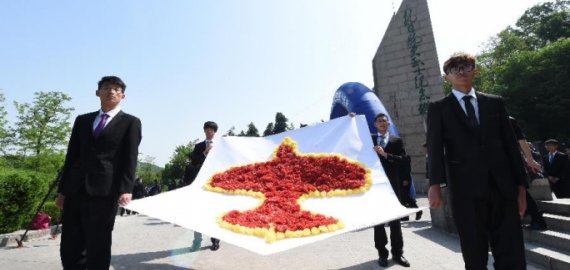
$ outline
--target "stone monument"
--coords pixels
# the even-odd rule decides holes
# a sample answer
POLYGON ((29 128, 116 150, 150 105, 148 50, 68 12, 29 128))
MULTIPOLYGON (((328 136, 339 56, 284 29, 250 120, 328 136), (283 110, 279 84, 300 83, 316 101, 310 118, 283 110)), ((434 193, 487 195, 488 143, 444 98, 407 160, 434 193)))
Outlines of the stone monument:
POLYGON ((425 151, 423 146, 425 142, 427 109, 430 100, 436 100, 444 96, 443 84, 430 17, 427 0, 403 0, 397 12, 393 15, 373 60, 374 91, 386 107, 404 142, 406 149, 412 160, 412 173, 417 193, 427 193, 425 151))

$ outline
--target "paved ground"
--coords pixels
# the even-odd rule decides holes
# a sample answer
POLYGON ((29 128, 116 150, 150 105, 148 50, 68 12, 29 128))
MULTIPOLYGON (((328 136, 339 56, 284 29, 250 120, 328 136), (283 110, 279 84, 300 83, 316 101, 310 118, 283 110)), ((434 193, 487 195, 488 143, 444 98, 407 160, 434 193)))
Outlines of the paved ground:
MULTIPOLYGON (((121 269, 255 269, 341 269, 350 270, 381 269, 377 263, 377 253, 374 247, 372 229, 345 234, 312 244, 269 256, 261 256, 238 247, 223 242, 219 250, 214 252, 209 250, 210 240, 204 235, 203 247, 196 251, 189 250, 193 237, 192 231, 149 217, 139 215, 135 216, 117 217, 114 234, 112 268, 116 270, 121 269)), ((411 262, 411 268, 404 268, 389 261, 388 269, 444 269, 455 270, 464 268, 457 237, 432 228, 428 210, 424 212, 424 217, 419 221, 403 222, 405 257, 411 262)), ((0 268, 5 270, 14 269, 39 269, 44 270, 61 269, 59 258, 59 240, 43 239, 25 242, 25 247, 19 249, 12 246, 0 248, 0 268)), ((419 198, 419 204, 424 207, 428 201, 424 198, 419 198)), ((529 265, 528 269, 541 269, 529 265)), ((493 269, 490 261, 488 269, 493 269)))

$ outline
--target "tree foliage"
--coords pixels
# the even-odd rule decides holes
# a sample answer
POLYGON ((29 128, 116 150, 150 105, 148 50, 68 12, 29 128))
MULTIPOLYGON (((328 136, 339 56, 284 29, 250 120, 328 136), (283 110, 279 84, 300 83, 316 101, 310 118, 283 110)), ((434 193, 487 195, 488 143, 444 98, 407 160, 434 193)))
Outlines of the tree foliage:
POLYGON ((71 100, 69 96, 61 92, 36 92, 33 104, 13 102, 18 112, 17 121, 15 124, 16 141, 16 145, 20 151, 25 155, 30 151, 37 156, 47 151, 59 149, 65 146, 71 129, 69 119, 73 108, 65 106, 65 103, 71 100))
POLYGON ((496 88, 506 100, 510 112, 518 118, 529 137, 542 140, 550 138, 568 138, 570 131, 570 126, 566 123, 570 123, 570 92, 568 88, 570 84, 570 38, 565 38, 534 51, 524 51, 513 54, 501 68, 496 80, 496 88))
POLYGON ((541 140, 554 137, 560 139, 568 139, 570 128, 567 124, 570 120, 570 92, 568 88, 570 81, 570 1, 559 1, 538 4, 528 9, 519 19, 514 26, 510 26, 490 39, 485 51, 478 56, 480 75, 474 82, 475 86, 478 90, 503 96, 506 100, 509 113, 518 119, 526 134, 532 140, 541 140))
POLYGON ((183 178, 186 167, 190 159, 188 158, 194 147, 198 143, 198 139, 189 142, 185 145, 180 145, 176 147, 172 156, 169 162, 165 166, 164 170, 162 172, 162 183, 165 185, 173 181, 180 180, 183 178))
POLYGON ((268 123, 268 126, 267 124, 266 128, 263 133, 263 136, 268 136, 273 134, 274 124, 272 123, 268 123))
POLYGON ((275 122, 273 130, 273 134, 276 134, 290 130, 290 127, 288 123, 288 119, 285 115, 280 112, 277 112, 275 118, 275 122))
POLYGON ((5 106, 5 97, 1 91, 0 93, 0 154, 1 154, 5 155, 8 150, 8 147, 10 143, 11 134, 8 125, 7 116, 7 112, 5 106))
POLYGON ((249 125, 248 123, 248 128, 246 132, 245 132, 243 136, 250 137, 260 137, 258 129, 256 127, 252 121, 249 125))

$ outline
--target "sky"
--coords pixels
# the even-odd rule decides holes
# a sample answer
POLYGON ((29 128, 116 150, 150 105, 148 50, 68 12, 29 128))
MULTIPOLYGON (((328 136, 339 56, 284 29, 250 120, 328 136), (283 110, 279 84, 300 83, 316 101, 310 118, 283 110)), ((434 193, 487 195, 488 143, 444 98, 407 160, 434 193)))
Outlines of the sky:
MULTIPOLYGON (((402 0, 241 0, 182 1, 160 0, 44 1, 40 0, 20 1, 2 0, 0 11, 0 91, 5 95, 9 121, 13 124, 17 118, 13 101, 32 103, 35 91, 61 91, 73 98, 66 106, 75 108, 70 122, 78 115, 98 110, 100 105, 95 93, 98 81, 102 76, 117 75, 127 83, 126 97, 121 104, 123 110, 140 118, 143 126, 143 139, 140 146, 140 160, 151 160, 160 167, 168 162, 176 146, 204 137, 202 126, 205 121, 217 121, 220 136, 234 126, 236 131, 245 130, 252 121, 261 133, 280 111, 298 128, 300 123, 313 124, 329 118, 334 91, 345 82, 359 82, 373 88, 372 60, 390 20, 402 0)), ((490 38, 517 20, 530 7, 544 1, 530 0, 428 0, 440 66, 456 50, 478 54, 490 38)))

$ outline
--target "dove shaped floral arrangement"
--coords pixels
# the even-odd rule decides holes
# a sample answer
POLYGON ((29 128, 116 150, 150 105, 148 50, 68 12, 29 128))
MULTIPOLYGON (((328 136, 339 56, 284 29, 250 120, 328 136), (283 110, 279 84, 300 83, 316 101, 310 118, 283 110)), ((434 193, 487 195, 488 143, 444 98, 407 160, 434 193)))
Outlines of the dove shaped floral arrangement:
POLYGON ((303 201, 309 197, 325 197, 342 196, 367 192, 372 184, 371 171, 363 164, 337 154, 302 154, 298 151, 296 142, 287 136, 275 150, 271 160, 233 167, 213 175, 205 185, 206 190, 233 195, 246 195, 261 198, 260 204, 254 208, 243 212, 235 210, 222 214, 217 218, 217 222, 221 227, 238 233, 262 237, 269 243, 286 238, 311 236, 336 231, 344 228, 343 222, 333 217, 307 211, 302 209, 301 205, 303 201))

